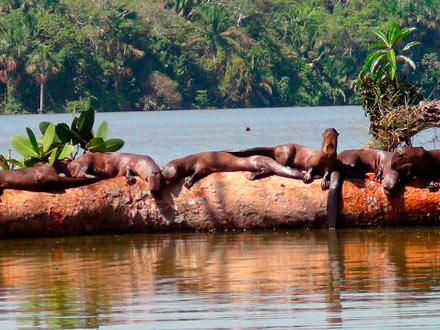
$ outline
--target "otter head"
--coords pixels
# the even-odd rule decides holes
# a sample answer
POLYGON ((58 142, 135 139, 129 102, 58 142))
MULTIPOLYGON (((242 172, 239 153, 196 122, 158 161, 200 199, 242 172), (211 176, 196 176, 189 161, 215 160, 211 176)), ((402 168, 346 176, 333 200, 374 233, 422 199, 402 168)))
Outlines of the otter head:
POLYGON ((396 171, 409 173, 418 162, 422 161, 421 159, 426 151, 423 147, 415 147, 403 146, 397 148, 392 155, 391 164, 392 169, 396 170, 396 171))
POLYGON ((334 128, 327 128, 322 134, 323 138, 322 149, 323 153, 330 156, 332 155, 336 155, 337 149, 337 141, 339 134, 334 128))
POLYGON ((165 165, 161 172, 161 174, 164 180, 165 180, 165 184, 168 185, 173 183, 179 178, 179 174, 178 167, 175 165, 171 163, 169 163, 165 165))
POLYGON ((384 177, 382 181, 382 183, 383 189, 385 194, 390 195, 395 189, 397 187, 399 174, 397 171, 389 171, 384 177))

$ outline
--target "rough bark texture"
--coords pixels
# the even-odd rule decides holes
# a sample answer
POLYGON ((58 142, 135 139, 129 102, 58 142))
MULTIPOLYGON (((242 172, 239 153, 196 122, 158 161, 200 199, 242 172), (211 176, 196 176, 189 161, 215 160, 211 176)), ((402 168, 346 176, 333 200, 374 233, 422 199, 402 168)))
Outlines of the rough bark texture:
POLYGON ((440 127, 440 100, 435 101, 421 102, 420 104, 407 108, 402 106, 391 109, 371 123, 370 130, 376 138, 376 140, 371 140, 369 144, 374 147, 379 142, 378 147, 384 148, 386 150, 392 150, 399 145, 403 143, 409 143, 412 137, 423 130, 431 128, 440 127))
MULTIPOLYGON (((11 236, 70 235, 92 233, 134 231, 139 232, 188 230, 235 229, 294 227, 324 227, 327 221, 326 212, 327 192, 321 191, 319 179, 308 186, 299 181, 275 176, 256 181, 248 181, 244 172, 213 174, 195 184, 189 191, 180 184, 165 189, 158 199, 151 198, 146 183, 137 178, 137 182, 130 186, 126 184, 124 177, 101 181, 91 185, 51 193, 5 190, 1 196, 0 207, 0 236, 11 236)), ((342 216, 339 225, 348 226, 430 224, 437 223, 439 218, 439 193, 433 193, 421 188, 416 181, 397 192, 390 199, 385 195, 381 185, 369 179, 365 180, 357 180, 345 181, 342 191, 343 199, 340 209, 342 216)))

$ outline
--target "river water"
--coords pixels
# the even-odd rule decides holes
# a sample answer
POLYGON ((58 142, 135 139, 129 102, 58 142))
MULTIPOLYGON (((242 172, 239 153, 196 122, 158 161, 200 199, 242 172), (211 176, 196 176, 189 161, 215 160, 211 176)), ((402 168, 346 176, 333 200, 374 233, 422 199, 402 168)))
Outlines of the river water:
MULTIPOLYGON (((0 329, 73 328, 145 329, 190 329, 211 328, 220 329, 315 328, 376 329, 416 328, 440 328, 440 228, 359 229, 331 232, 316 230, 287 230, 219 233, 114 235, 55 238, 0 240, 0 329)), ((294 142, 320 147, 321 133, 327 127, 335 127, 340 133, 339 150, 361 147, 368 139, 367 129, 368 123, 361 110, 355 107, 338 108, 239 110, 117 113, 97 114, 97 121, 108 120, 111 137, 120 137, 127 141, 123 151, 150 154, 161 166, 173 158, 200 151, 294 142)), ((10 148, 9 136, 24 135, 26 125, 37 131, 39 121, 70 121, 71 115, 0 116, 0 154, 10 148)))

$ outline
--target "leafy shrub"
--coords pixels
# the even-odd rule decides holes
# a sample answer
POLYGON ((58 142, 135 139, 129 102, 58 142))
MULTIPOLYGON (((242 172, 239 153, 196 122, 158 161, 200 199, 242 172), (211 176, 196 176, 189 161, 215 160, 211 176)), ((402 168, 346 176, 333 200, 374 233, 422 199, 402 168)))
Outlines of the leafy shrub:
POLYGON ((43 121, 39 125, 42 136, 37 139, 34 133, 30 128, 26 128, 28 137, 20 136, 15 136, 11 138, 12 145, 17 151, 25 157, 24 164, 29 167, 40 161, 52 164, 57 160, 62 160, 72 155, 76 146, 77 151, 73 157, 74 158, 81 147, 86 152, 102 152, 117 151, 123 147, 124 141, 120 139, 107 139, 108 131, 108 125, 106 121, 102 122, 95 134, 92 129, 94 124, 95 111, 92 107, 81 113, 78 117, 74 117, 70 127, 64 123, 55 124, 43 121))

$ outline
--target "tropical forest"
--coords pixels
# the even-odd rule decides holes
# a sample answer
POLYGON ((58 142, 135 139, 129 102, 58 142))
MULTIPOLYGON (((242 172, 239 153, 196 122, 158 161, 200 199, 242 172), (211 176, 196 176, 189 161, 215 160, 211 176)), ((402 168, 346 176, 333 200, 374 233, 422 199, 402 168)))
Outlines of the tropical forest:
POLYGON ((372 93, 373 87, 369 83, 379 84, 364 70, 366 66, 387 70, 387 79, 399 85, 408 84, 405 100, 439 99, 440 59, 440 0, 163 0, 0 0, 0 114, 66 112, 79 112, 92 106, 98 111, 115 111, 299 106, 365 104, 365 93, 372 93), (388 70, 384 65, 385 52, 392 61, 388 70), (401 56, 396 58, 390 51, 394 46, 401 56), (417 98, 411 99, 411 92, 416 90, 417 98), (390 45, 385 42, 387 37, 393 39, 390 45))

